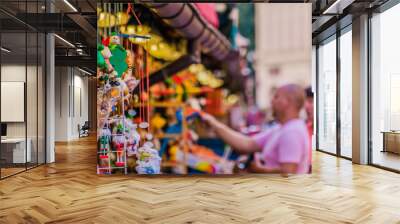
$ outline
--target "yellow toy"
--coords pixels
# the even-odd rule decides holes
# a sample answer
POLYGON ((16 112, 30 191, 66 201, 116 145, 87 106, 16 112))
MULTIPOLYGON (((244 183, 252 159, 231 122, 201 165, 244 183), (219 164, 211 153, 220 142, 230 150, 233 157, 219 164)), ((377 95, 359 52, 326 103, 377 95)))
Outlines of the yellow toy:
POLYGON ((159 113, 156 113, 151 120, 151 124, 154 129, 161 129, 166 125, 167 121, 162 117, 161 117, 159 113))

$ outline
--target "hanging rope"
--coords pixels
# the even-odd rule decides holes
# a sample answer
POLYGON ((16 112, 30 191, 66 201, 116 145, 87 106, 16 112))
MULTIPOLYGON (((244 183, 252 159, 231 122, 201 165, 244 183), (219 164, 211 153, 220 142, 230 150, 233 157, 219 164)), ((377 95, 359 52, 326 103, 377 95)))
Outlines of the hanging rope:
MULTIPOLYGON (((146 49, 145 52, 145 56, 144 60, 145 66, 145 72, 147 83, 146 81, 147 99, 147 116, 148 128, 148 132, 150 132, 150 92, 149 77, 148 60, 147 62, 148 57, 148 53, 146 49)), ((146 41, 146 45, 147 47, 147 43, 146 41)), ((148 47, 147 48, 148 50, 148 47)))
POLYGON ((128 8, 130 7, 130 9, 135 18, 139 25, 143 25, 142 24, 135 12, 133 7, 135 6, 131 5, 131 3, 129 3, 128 8))

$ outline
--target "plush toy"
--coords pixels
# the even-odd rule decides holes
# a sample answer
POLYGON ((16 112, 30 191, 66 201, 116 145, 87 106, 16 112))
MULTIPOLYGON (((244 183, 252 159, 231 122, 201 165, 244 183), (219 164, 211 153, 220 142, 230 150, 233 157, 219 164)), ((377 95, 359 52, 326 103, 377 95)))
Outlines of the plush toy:
POLYGON ((143 145, 145 146, 139 148, 138 151, 137 155, 138 159, 137 163, 136 170, 138 174, 159 174, 160 172, 160 167, 161 159, 158 154, 158 151, 150 147, 150 145, 143 145))
POLYGON ((120 42, 120 37, 114 32, 113 32, 111 37, 110 38, 109 48, 111 52, 112 56, 110 58, 110 62, 112 66, 118 74, 117 77, 122 77, 123 73, 128 69, 128 66, 126 62, 127 53, 125 49, 123 47, 120 42))

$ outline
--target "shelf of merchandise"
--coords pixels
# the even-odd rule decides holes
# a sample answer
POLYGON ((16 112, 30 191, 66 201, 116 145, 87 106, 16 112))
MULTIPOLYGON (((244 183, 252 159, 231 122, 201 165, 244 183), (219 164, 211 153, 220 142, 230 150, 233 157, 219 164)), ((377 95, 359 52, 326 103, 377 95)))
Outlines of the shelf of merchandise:
MULTIPOLYGON (((108 167, 97 167, 97 171, 98 175, 100 172, 98 171, 103 170, 108 170, 111 172, 108 174, 112 174, 112 170, 115 169, 123 169, 124 174, 128 174, 127 160, 127 156, 126 143, 124 140, 124 146, 122 152, 123 152, 124 164, 125 165, 120 167, 118 166, 111 166, 111 158, 110 153, 117 153, 122 151, 120 151, 112 150, 108 150, 106 154, 108 154, 108 167)), ((109 127, 109 123, 112 122, 117 121, 121 121, 123 125, 123 130, 125 130, 125 117, 120 115, 115 115, 115 117, 100 118, 100 120, 105 121, 106 124, 107 122, 107 127, 109 127)), ((124 102, 123 91, 119 90, 120 95, 115 99, 120 100, 121 100, 121 110, 125 112, 125 106, 124 102)), ((124 134, 114 134, 110 135, 113 137, 118 136, 123 136, 127 137, 124 131, 124 134)), ((110 149, 112 148, 113 140, 111 137, 110 142, 110 149)), ((104 154, 104 152, 98 151, 98 155, 100 154, 104 154)))

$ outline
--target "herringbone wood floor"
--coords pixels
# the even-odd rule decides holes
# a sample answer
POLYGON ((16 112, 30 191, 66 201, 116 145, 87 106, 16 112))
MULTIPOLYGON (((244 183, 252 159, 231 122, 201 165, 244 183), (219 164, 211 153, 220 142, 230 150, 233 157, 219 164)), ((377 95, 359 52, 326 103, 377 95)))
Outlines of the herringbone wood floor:
POLYGON ((326 223, 400 223, 400 175, 384 171, 373 167, 353 165, 348 161, 320 153, 314 154, 314 171, 312 175, 284 178, 273 175, 251 175, 228 177, 173 177, 97 176, 95 168, 95 138, 87 138, 81 141, 57 145, 57 163, 43 166, 4 180, 0 182, 0 223, 159 223, 326 223))

